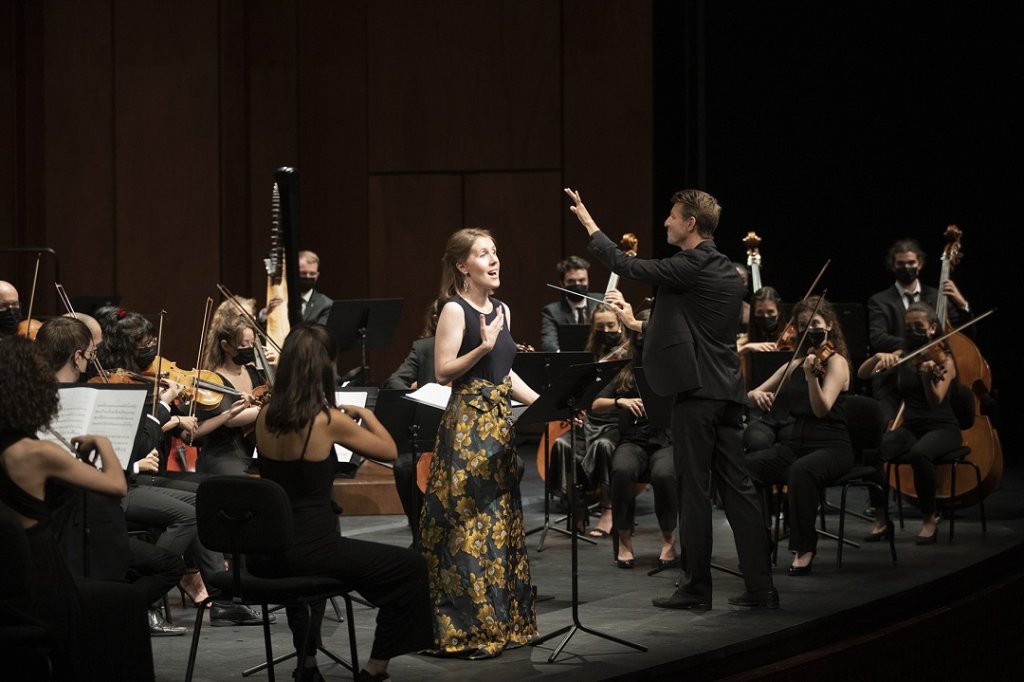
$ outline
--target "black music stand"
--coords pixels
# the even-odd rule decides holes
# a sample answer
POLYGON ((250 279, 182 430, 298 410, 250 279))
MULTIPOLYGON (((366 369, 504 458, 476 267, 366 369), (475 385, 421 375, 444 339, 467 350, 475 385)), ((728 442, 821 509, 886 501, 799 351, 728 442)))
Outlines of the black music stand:
MULTIPOLYGON (((565 419, 571 422, 581 405, 589 405, 604 385, 615 377, 628 360, 576 365, 559 374, 552 384, 527 410, 520 418, 521 423, 543 423, 559 419, 565 419)), ((571 533, 572 624, 531 641, 531 646, 535 646, 561 634, 567 633, 548 658, 549 663, 553 662, 574 634, 578 630, 645 652, 646 647, 590 629, 582 625, 579 620, 578 557, 578 534, 571 533)), ((570 522, 575 523, 577 496, 575 477, 575 466, 569 466, 570 522)), ((571 439, 575 441, 575 433, 570 429, 571 439)))
MULTIPOLYGON (((380 390, 377 395, 375 415, 395 441, 398 454, 411 453, 413 470, 411 492, 414 500, 418 492, 416 469, 420 455, 432 450, 443 414, 442 410, 406 398, 412 389, 400 389, 396 390, 380 390)), ((418 551, 420 547, 419 527, 414 524, 411 529, 414 546, 418 551)))
POLYGON ((356 347, 361 348, 361 364, 352 385, 367 385, 369 380, 369 369, 366 358, 367 349, 378 349, 388 347, 398 325, 404 301, 401 297, 387 299, 364 299, 337 301, 333 303, 326 325, 334 336, 340 350, 350 350, 356 347))
POLYGON ((584 351, 588 339, 590 334, 591 326, 588 322, 583 324, 562 324, 558 325, 557 332, 559 349, 564 352, 575 352, 584 351))
MULTIPOLYGON (((539 393, 545 392, 555 376, 572 366, 582 364, 591 359, 590 353, 582 352, 539 352, 535 353, 516 353, 512 369, 528 386, 539 387, 539 393)), ((575 527, 570 525, 566 530, 550 523, 550 499, 551 495, 549 470, 550 456, 550 445, 547 427, 542 435, 544 458, 544 468, 542 474, 544 481, 544 521, 542 525, 527 531, 525 536, 541 531, 542 535, 537 551, 543 551, 548 529, 567 535, 575 534, 575 527)), ((582 536, 578 537, 591 544, 596 544, 593 540, 582 536)))

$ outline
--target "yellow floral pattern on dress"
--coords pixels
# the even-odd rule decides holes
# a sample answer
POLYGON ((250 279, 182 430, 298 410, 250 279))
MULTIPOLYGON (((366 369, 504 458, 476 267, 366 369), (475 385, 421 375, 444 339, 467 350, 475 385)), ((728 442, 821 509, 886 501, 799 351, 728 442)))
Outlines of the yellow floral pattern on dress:
POLYGON ((436 654, 481 658, 497 656, 508 645, 523 645, 537 635, 533 593, 530 578, 510 422, 510 378, 498 386, 479 378, 455 388, 444 415, 435 448, 420 523, 421 540, 429 572, 431 597, 434 605, 436 654))

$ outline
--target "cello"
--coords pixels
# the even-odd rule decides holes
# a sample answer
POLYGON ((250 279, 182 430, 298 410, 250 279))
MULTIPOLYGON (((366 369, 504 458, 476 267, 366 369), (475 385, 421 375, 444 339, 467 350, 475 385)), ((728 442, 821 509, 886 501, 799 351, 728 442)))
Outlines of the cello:
MULTIPOLYGON (((1004 465, 1001 445, 998 434, 987 415, 982 413, 981 402, 990 400, 992 376, 989 365, 973 341, 958 330, 946 340, 955 362, 958 382, 969 387, 974 398, 975 419, 971 428, 962 431, 964 445, 972 449, 967 459, 979 467, 982 480, 980 490, 973 472, 968 467, 958 468, 956 486, 957 498, 950 500, 951 482, 951 467, 937 468, 937 497, 947 499, 951 507, 966 506, 982 499, 997 488, 1002 477, 1004 465)), ((962 232, 957 225, 948 225, 943 235, 946 242, 943 253, 936 312, 942 328, 948 332, 954 330, 948 319, 948 297, 942 292, 952 270, 963 256, 960 244, 962 232)), ((910 498, 916 498, 912 476, 899 476, 900 493, 910 498)), ((895 488, 896 478, 895 467, 890 476, 891 483, 895 488)))

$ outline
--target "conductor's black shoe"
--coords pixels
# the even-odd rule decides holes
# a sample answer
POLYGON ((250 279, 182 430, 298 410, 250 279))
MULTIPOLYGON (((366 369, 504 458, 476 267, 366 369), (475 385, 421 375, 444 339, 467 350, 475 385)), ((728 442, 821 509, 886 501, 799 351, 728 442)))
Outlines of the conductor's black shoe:
POLYGON ((692 594, 681 589, 677 589, 672 595, 666 598, 658 598, 652 599, 652 603, 655 607, 669 609, 709 610, 712 606, 711 597, 692 594))
POLYGON ((175 626, 167 622, 158 609, 149 609, 148 614, 148 622, 149 632, 151 636, 180 636, 185 635, 188 631, 186 627, 179 626, 175 626))
MULTIPOLYGON (((215 602, 210 611, 210 624, 217 627, 226 626, 239 626, 262 625, 262 616, 255 610, 241 604, 230 604, 224 605, 215 602)), ((276 620, 276 616, 269 614, 268 621, 273 624, 276 620)))
POLYGON ((751 608, 760 608, 775 609, 779 608, 779 595, 777 589, 773 587, 766 590, 754 591, 747 591, 737 596, 728 598, 729 605, 751 608))

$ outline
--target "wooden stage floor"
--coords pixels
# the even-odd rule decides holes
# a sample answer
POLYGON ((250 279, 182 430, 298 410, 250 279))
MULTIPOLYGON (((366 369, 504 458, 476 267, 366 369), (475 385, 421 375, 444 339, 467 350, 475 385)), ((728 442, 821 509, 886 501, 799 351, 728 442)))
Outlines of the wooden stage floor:
MULTIPOLYGON (((667 571, 648 578, 647 571, 656 565, 659 540, 650 490, 639 495, 637 506, 636 569, 625 571, 614 566, 610 539, 601 539, 596 546, 579 543, 580 622, 588 628, 649 647, 644 653, 578 630, 553 664, 546 661, 561 637, 537 646, 508 651, 496 659, 475 662, 411 655, 393 660, 390 671, 395 681, 484 679, 493 682, 533 679, 583 680, 756 678, 775 661, 819 650, 978 593, 990 583, 1020 574, 1024 552, 1024 467, 1009 467, 1001 488, 987 498, 988 535, 983 539, 977 506, 961 511, 957 518, 955 543, 949 544, 947 523, 941 523, 939 544, 920 548, 913 543, 920 521, 910 507, 905 530, 897 530, 898 564, 892 564, 886 542, 845 549, 842 570, 835 569, 836 543, 822 538, 812 576, 787 577, 788 553, 781 549, 774 579, 782 599, 779 611, 733 611, 726 598, 743 590, 741 579, 715 571, 714 609, 700 613, 661 610, 651 607, 651 597, 671 594, 679 571, 667 571)), ((533 580, 543 600, 536 605, 541 634, 571 625, 570 539, 549 531, 543 551, 537 552, 539 533, 528 537, 533 580)), ((194 679, 202 681, 241 679, 241 670, 264 660, 260 627, 215 628, 203 627, 194 679)), ((404 547, 411 539, 403 516, 341 517, 344 534, 404 547)), ((190 638, 153 638, 157 681, 183 680, 190 638)), ((531 467, 524 478, 523 492, 527 529, 543 522, 543 485, 531 467)), ((721 510, 715 510, 714 561, 735 568, 736 562, 732 534, 721 510)), ((323 628, 325 647, 348 659, 346 627, 333 620, 330 607, 323 628)), ((375 615, 372 610, 357 604, 355 614, 361 658, 370 652, 375 615)), ((291 640, 282 611, 272 628, 275 654, 290 652, 291 640)), ((320 669, 328 680, 352 679, 350 672, 320 656, 320 669)), ((172 599, 174 622, 191 625, 195 612, 172 599)), ((868 523, 852 518, 847 524, 849 536, 856 541, 868 530, 868 523)), ((868 503, 861 491, 853 491, 851 509, 862 510, 868 503)), ((291 661, 277 666, 278 679, 290 679, 291 661)), ((827 517, 831 531, 838 527, 835 514, 827 517)), ((906 656, 927 656, 927 652, 907 652, 906 656)), ((838 489, 832 489, 829 498, 838 501, 838 489)), ((267 679, 264 672, 248 679, 267 679)))

